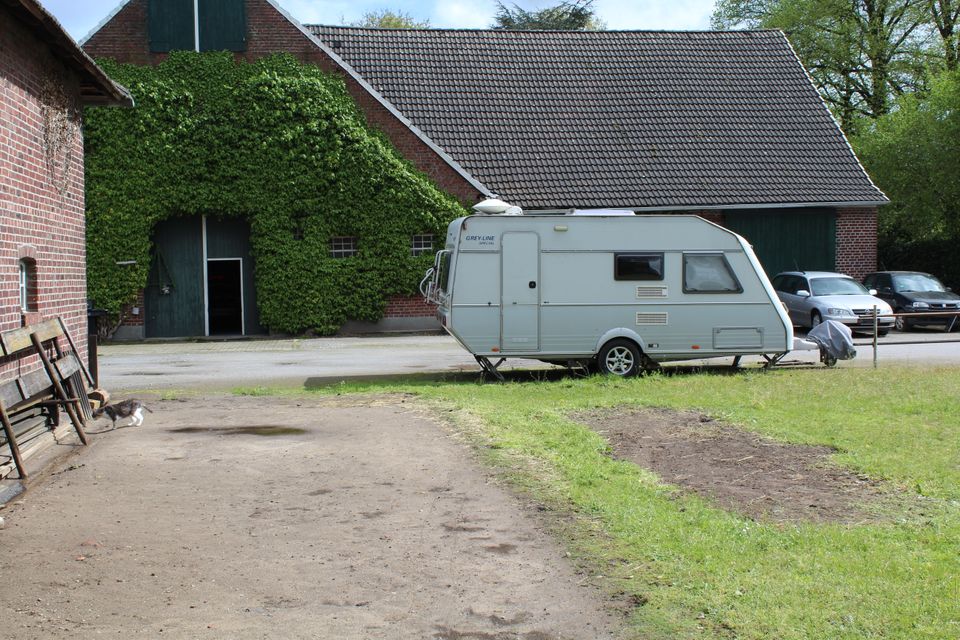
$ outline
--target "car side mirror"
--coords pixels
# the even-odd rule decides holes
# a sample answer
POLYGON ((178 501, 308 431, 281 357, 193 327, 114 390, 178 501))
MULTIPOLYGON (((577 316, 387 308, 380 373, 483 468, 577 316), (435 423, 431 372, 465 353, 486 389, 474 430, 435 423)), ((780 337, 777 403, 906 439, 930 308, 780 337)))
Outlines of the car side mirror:
POLYGON ((797 297, 798 296, 803 297, 810 297, 811 295, 809 291, 802 289, 801 289, 796 292, 797 297))
POLYGON ((871 296, 876 296, 878 292, 877 291, 876 289, 869 289, 868 292, 871 296))
MULTIPOLYGON (((880 294, 881 293, 886 294, 892 294, 893 292, 892 288, 887 286, 884 286, 879 289, 880 294)), ((873 295, 877 295, 874 293, 870 294, 873 295)))

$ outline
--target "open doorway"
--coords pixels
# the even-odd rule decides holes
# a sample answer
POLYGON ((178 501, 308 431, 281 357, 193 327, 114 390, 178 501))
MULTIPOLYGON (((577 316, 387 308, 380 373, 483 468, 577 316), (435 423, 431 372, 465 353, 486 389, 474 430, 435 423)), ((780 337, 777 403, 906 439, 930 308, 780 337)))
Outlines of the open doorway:
POLYGON ((244 330, 242 273, 242 258, 231 259, 208 259, 207 264, 208 326, 208 335, 242 335, 244 330))

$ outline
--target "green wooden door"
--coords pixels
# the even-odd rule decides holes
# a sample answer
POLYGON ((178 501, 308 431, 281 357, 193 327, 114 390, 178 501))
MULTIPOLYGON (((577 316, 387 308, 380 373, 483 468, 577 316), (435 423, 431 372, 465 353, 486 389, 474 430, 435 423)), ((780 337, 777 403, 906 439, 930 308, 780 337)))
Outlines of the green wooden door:
POLYGON ((836 267, 836 219, 833 210, 813 209, 809 210, 763 210, 740 212, 724 212, 724 226, 744 237, 752 246, 769 277, 783 271, 800 270, 815 270, 834 271, 836 267))
POLYGON ((243 297, 244 333, 248 335, 265 333, 259 324, 255 290, 253 260, 250 247, 250 228, 247 221, 235 218, 219 220, 208 216, 206 233, 207 239, 207 256, 209 260, 239 258, 242 262, 241 272, 243 297))
POLYGON ((202 336, 205 332, 203 274, 202 222, 200 217, 171 219, 157 224, 153 234, 154 251, 148 283, 144 296, 145 330, 146 337, 202 336))

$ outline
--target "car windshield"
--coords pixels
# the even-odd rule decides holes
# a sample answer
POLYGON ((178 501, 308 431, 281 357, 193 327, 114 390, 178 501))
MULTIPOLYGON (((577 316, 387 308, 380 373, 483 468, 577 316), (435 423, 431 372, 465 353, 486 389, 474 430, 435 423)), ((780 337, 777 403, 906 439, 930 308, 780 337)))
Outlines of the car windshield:
POLYGON ((861 284, 850 278, 846 277, 823 277, 810 279, 811 289, 811 295, 816 296, 839 295, 863 295, 869 293, 861 284))
POLYGON ((893 287, 896 292, 943 292, 947 289, 935 278, 926 274, 903 274, 893 276, 893 287))

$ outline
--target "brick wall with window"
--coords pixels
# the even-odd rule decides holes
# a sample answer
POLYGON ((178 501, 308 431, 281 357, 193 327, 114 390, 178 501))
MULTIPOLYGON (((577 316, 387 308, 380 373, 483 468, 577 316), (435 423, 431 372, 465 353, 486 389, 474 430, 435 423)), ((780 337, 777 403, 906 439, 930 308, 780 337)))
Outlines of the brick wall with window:
MULTIPOLYGON (((85 362, 86 356, 86 295, 83 157, 78 79, 33 32, 6 14, 7 8, 0 8, 0 18, 4 21, 0 59, 0 226, 0 332, 58 316, 63 318, 85 362), (21 265, 32 271, 32 281, 26 283, 25 310, 21 298, 21 265)), ((35 360, 24 367, 0 358, 0 379, 7 380, 11 374, 22 374, 39 365, 35 360)))

